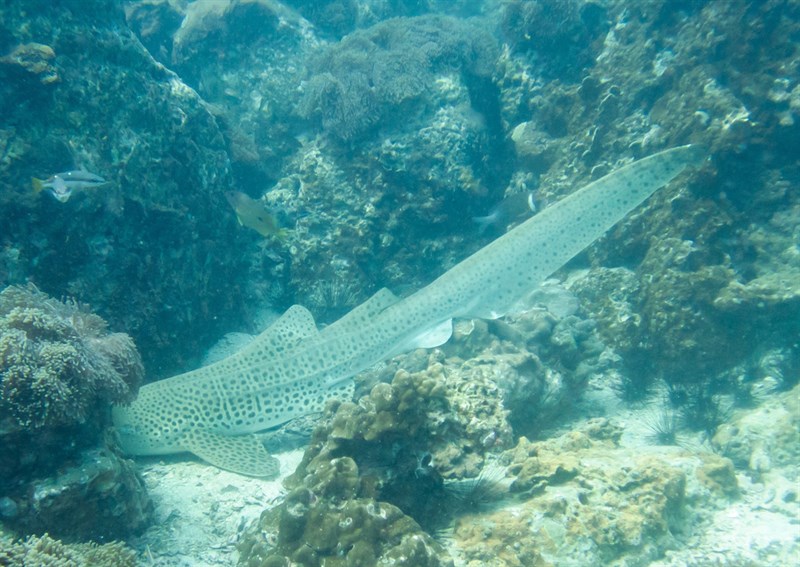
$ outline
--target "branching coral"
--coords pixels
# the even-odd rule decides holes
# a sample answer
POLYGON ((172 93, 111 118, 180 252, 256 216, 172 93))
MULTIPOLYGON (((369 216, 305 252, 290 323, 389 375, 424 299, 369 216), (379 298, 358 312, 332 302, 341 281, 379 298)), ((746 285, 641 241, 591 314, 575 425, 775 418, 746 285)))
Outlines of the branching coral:
POLYGON ((8 418, 5 426, 17 429, 51 427, 85 422, 97 403, 124 403, 134 396, 143 377, 143 366, 132 340, 123 333, 108 333, 104 321, 75 302, 59 302, 30 286, 26 288, 11 286, 0 292, 0 408, 8 418))

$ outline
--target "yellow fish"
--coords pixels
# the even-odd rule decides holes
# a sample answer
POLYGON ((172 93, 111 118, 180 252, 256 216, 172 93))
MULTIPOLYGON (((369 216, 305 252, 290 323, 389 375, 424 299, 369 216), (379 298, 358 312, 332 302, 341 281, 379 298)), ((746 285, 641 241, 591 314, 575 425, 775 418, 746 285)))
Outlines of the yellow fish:
POLYGON ((286 235, 286 230, 281 227, 275 217, 270 213, 262 202, 258 201, 239 191, 226 191, 225 197, 235 212, 239 223, 243 226, 250 228, 256 231, 264 237, 276 237, 282 240, 286 235))

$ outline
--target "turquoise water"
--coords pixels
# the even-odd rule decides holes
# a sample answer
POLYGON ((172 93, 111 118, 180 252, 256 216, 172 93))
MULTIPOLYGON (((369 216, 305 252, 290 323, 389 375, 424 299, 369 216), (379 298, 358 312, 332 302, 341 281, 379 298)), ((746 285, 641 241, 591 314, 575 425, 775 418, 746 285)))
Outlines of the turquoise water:
MULTIPOLYGON (((95 565, 102 560, 58 543, 123 541, 110 564, 175 565, 796 565, 797 561, 800 334, 800 200, 797 192, 800 103, 797 50, 800 10, 791 2, 644 2, 557 0, 387 2, 376 0, 212 1, 16 0, 0 7, 0 446, 0 564, 44 564, 49 556, 95 565), (563 266, 516 311, 498 319, 456 319, 450 340, 411 338, 353 379, 352 398, 324 406, 331 392, 324 388, 301 420, 279 425, 255 438, 280 464, 279 478, 246 478, 208 465, 228 462, 226 437, 190 441, 192 411, 165 411, 184 451, 148 457, 122 454, 110 407, 131 403, 140 388, 233 356, 271 325, 279 347, 265 365, 281 363, 284 350, 328 348, 327 336, 360 332, 387 319, 382 309, 367 310, 366 322, 335 325, 384 287, 405 299, 474 253, 579 189, 639 159, 686 143, 705 147, 709 159, 681 174, 563 266), (279 317, 293 304, 307 308, 316 324, 288 337, 279 317)), ((292 381, 271 385, 254 414, 303 400, 292 381)), ((190 387, 164 408, 208 407, 190 387)), ((240 373, 226 370, 217 392, 234 391, 240 373)), ((232 398, 221 411, 234 415, 245 403, 232 398)), ((541 248, 561 242, 557 231, 541 248)))

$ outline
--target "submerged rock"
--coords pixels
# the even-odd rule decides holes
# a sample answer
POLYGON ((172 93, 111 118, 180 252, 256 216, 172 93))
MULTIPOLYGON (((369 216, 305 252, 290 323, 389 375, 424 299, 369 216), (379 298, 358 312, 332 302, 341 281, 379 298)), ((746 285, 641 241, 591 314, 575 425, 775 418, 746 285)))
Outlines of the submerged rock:
POLYGON ((27 278, 54 296, 71 296, 88 303, 127 330, 142 347, 142 355, 154 375, 169 374, 211 341, 216 329, 230 328, 238 317, 237 300, 240 291, 228 279, 242 262, 229 239, 237 236, 234 218, 228 215, 222 192, 231 188, 230 164, 219 127, 206 105, 186 83, 151 57, 127 26, 120 1, 105 0, 55 3, 38 1, 6 4, 0 10, 0 109, 3 117, 0 137, 0 223, 3 227, 0 249, 16 247, 15 265, 24 269, 24 277, 9 282, 12 273, 0 271, 0 284, 23 283, 27 278), (81 167, 99 175, 110 183, 101 190, 84 192, 64 204, 31 190, 31 179, 81 167), (201 296, 223 310, 213 313, 193 300, 201 296), (227 242, 215 251, 223 238, 227 242))
POLYGON ((153 504, 146 492, 143 482, 132 461, 125 459, 106 449, 92 449, 77 455, 74 461, 61 467, 54 477, 28 479, 22 487, 17 486, 13 493, 21 513, 16 518, 10 519, 9 524, 24 533, 47 533, 64 540, 81 542, 92 541, 100 542, 126 538, 133 534, 139 534, 149 525, 153 515, 153 504))
POLYGON ((800 391, 800 386, 795 386, 793 390, 768 399, 759 407, 745 412, 718 429, 712 441, 721 454, 729 458, 740 468, 744 469, 757 476, 764 475, 776 469, 788 472, 791 480, 796 480, 798 476, 797 471, 794 467, 800 458, 800 405, 798 395, 800 391))
POLYGON ((459 558, 466 563, 521 566, 573 563, 586 565, 647 562, 657 557, 674 544, 674 535, 689 528, 685 525, 687 478, 685 472, 671 463, 669 458, 655 453, 641 454, 619 447, 620 429, 605 420, 592 420, 577 430, 544 442, 532 443, 524 438, 503 459, 513 480, 509 488, 516 501, 478 514, 469 514, 457 519, 454 534, 454 548, 459 558))

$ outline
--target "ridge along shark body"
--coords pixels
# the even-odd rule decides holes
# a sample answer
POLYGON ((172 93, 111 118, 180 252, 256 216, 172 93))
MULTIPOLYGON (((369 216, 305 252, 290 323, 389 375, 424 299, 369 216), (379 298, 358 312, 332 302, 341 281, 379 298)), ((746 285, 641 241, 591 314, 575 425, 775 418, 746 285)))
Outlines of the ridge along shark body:
POLYGON ((114 407, 113 418, 123 450, 132 455, 159 455, 189 451, 215 466, 250 476, 271 477, 279 473, 279 465, 253 434, 297 417, 322 410, 329 397, 352 397, 352 376, 374 364, 415 348, 431 348, 445 343, 452 334, 452 318, 496 318, 514 311, 518 304, 545 279, 608 230, 657 189, 665 185, 688 166, 698 164, 706 157, 703 148, 690 145, 670 149, 631 163, 567 196, 468 257, 425 287, 403 300, 383 289, 335 323, 318 332, 311 313, 300 305, 291 306, 277 321, 242 350, 214 364, 142 387, 136 400, 128 406, 114 407))

